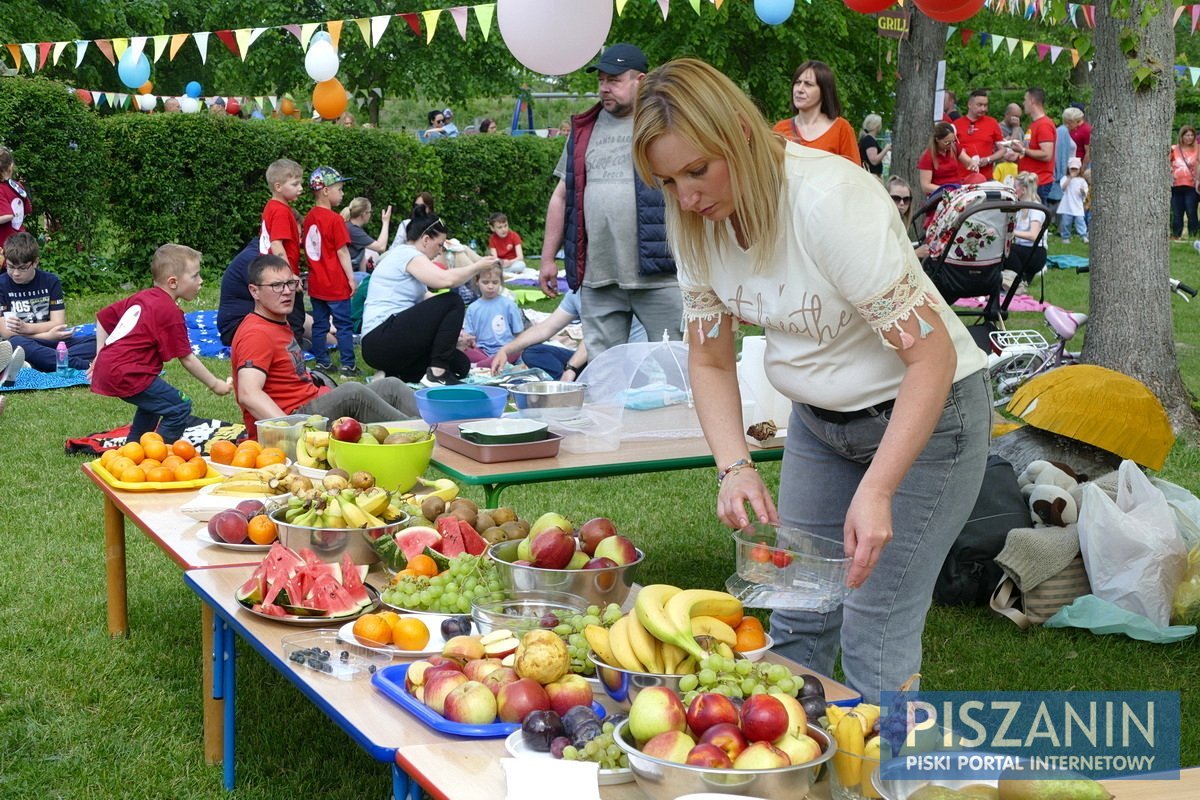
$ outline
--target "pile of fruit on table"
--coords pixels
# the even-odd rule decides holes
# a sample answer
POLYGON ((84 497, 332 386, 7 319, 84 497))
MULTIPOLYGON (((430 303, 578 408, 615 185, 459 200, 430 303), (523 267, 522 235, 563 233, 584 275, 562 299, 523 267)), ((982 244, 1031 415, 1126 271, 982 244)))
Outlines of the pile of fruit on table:
MULTIPOLYGON (((208 464, 191 443, 184 439, 180 439, 171 444, 166 444, 157 432, 147 432, 136 442, 128 442, 120 447, 104 451, 99 458, 99 464, 115 479, 124 483, 166 483, 195 481, 208 475, 208 464)), ((285 460, 280 453, 279 463, 285 460)))

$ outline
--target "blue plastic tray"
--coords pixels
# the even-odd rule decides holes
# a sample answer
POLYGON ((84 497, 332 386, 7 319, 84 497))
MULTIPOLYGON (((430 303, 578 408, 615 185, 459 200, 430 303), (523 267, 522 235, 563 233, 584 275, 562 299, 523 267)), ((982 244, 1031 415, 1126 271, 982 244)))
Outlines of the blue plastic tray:
MULTIPOLYGON (((521 728, 521 724, 499 722, 480 725, 473 725, 449 721, 426 706, 411 695, 405 688, 405 676, 411 664, 400 664, 377 671, 372 678, 372 683, 384 694, 429 727, 440 732, 459 736, 475 738, 503 738, 521 728)), ((591 707, 602 720, 605 715, 605 709, 594 700, 591 707)))

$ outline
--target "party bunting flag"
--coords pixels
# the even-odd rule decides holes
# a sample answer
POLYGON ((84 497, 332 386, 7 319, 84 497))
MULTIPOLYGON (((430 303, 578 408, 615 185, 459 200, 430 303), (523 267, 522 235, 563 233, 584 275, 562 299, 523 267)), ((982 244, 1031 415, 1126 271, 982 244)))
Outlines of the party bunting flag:
POLYGON ((1044 61, 1046 57, 1049 53, 1050 49, 1049 45, 1039 43, 1036 46, 1039 61, 1044 61))
POLYGON ((206 64, 208 43, 209 41, 210 32, 197 32, 193 34, 193 38, 199 51, 202 62, 206 64))
POLYGON ((48 57, 52 46, 52 42, 42 42, 37 45, 39 54, 38 61, 38 68, 39 70, 43 68, 48 57))
POLYGON ((215 34, 218 38, 231 52, 235 56, 240 57, 241 55, 238 50, 237 42, 233 31, 227 29, 215 31, 215 34))
POLYGON ((1189 67, 1190 77, 1194 87, 1200 79, 1200 67, 1189 67))
POLYGON ((335 50, 339 48, 340 37, 342 30, 344 24, 342 20, 330 20, 325 23, 331 38, 332 43, 335 50))
POLYGON ((659 6, 661 11, 664 22, 667 19, 669 11, 669 0, 657 0, 659 6))
POLYGON ((186 41, 189 35, 185 33, 171 35, 171 40, 169 54, 169 59, 173 61, 179 50, 186 41))
POLYGON ((144 36, 136 36, 129 39, 129 47, 133 52, 133 57, 135 60, 143 54, 148 37, 144 36))
POLYGON ((245 61, 249 48, 267 28, 262 27, 251 29, 239 29, 235 31, 235 37, 238 47, 241 52, 241 59, 245 61))
POLYGON ((1196 33, 1197 27, 1200 22, 1200 5, 1193 5, 1191 9, 1191 31, 1193 35, 1196 33))
POLYGON ((372 47, 370 36, 370 18, 364 18, 356 18, 352 20, 357 27, 365 43, 368 47, 372 47))
POLYGON ((301 28, 299 24, 286 24, 280 27, 289 33, 291 33, 299 42, 301 38, 301 28))
POLYGON ((106 57, 110 64, 115 65, 115 61, 112 41, 105 39, 98 39, 93 40, 95 45, 102 53, 106 57))
POLYGON ((151 37, 154 45, 154 54, 153 59, 154 63, 157 63, 165 51, 171 36, 164 34, 151 37))
POLYGON ((464 6, 449 8, 449 12, 458 30, 461 39, 465 42, 467 36, 468 8, 464 6))
POLYGON ((496 5, 493 3, 474 6, 474 11, 481 28, 484 40, 487 41, 490 32, 496 5))
POLYGON ((700 13, 700 0, 689 0, 696 14, 699 15, 700 13))
POLYGON ((1013 54, 1018 43, 1018 39, 1011 37, 1005 37, 1005 42, 1008 49, 1010 55, 1013 54))
POLYGON ((59 42, 55 42, 53 49, 53 63, 57 65, 64 50, 69 43, 68 41, 63 41, 59 42))
POLYGON ((1024 58, 1028 58, 1029 55, 1034 46, 1034 42, 1025 40, 1021 40, 1021 43, 1023 55, 1024 58))
POLYGON ((90 40, 76 40, 75 43, 77 48, 76 59, 76 68, 78 68, 82 62, 90 40))
POLYGON ((1059 56, 1060 56, 1063 50, 1061 46, 1052 45, 1050 48, 1051 58, 1051 63, 1054 64, 1059 56))
POLYGON ((995 53, 998 49, 1005 41, 1005 37, 992 35, 994 36, 990 36, 992 48, 992 52, 995 53))
POLYGON ((422 11, 421 14, 425 22, 426 36, 425 42, 428 46, 435 34, 441 10, 439 9, 430 10, 422 11))
POLYGON ((420 23, 418 17, 415 13, 403 13, 399 15, 404 20, 415 35, 420 36, 421 34, 420 23))
POLYGON ((616 0, 616 9, 618 16, 622 15, 625 6, 628 0, 616 0))
MULTIPOLYGON (((123 37, 115 37, 109 41, 111 41, 113 54, 118 61, 122 58, 127 48, 128 50, 130 39, 123 37)), ((133 59, 136 60, 136 55, 133 59)))
POLYGON ((22 43, 20 47, 31 73, 36 72, 37 66, 37 60, 36 45, 33 43, 22 43))
POLYGON ((312 22, 304 23, 300 28, 300 33, 299 38, 302 50, 307 51, 310 41, 321 23, 312 22))
POLYGON ((393 15, 379 15, 371 18, 370 26, 371 28, 371 41, 370 43, 372 48, 377 47, 381 39, 388 27, 393 15))

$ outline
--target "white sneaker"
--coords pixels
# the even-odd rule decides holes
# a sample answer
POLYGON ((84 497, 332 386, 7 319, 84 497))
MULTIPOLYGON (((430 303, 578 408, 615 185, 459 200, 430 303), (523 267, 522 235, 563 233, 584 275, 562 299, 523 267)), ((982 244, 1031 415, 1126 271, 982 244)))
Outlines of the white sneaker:
POLYGON ((1192 246, 1199 254, 1200 252, 1200 240, 1197 240, 1192 242, 1192 246))
POLYGON ((2 371, 6 368, 12 357, 13 347, 9 341, 5 340, 0 340, 0 371, 2 371))
POLYGON ((17 347, 11 349, 11 356, 6 367, 0 370, 0 384, 7 385, 11 385, 15 384, 18 374, 24 366, 25 360, 23 347, 17 347))

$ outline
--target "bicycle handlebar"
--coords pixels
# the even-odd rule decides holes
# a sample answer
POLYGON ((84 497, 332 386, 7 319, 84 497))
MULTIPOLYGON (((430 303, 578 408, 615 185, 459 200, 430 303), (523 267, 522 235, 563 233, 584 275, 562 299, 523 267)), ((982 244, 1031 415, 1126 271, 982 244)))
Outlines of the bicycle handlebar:
MULTIPOLYGON (((1174 278, 1169 278, 1168 284, 1169 290, 1176 293, 1186 301, 1190 302, 1190 299, 1196 297, 1198 293, 1197 289, 1191 287, 1174 278)), ((1074 268, 1077 274, 1090 273, 1090 265, 1085 265, 1074 268)))

